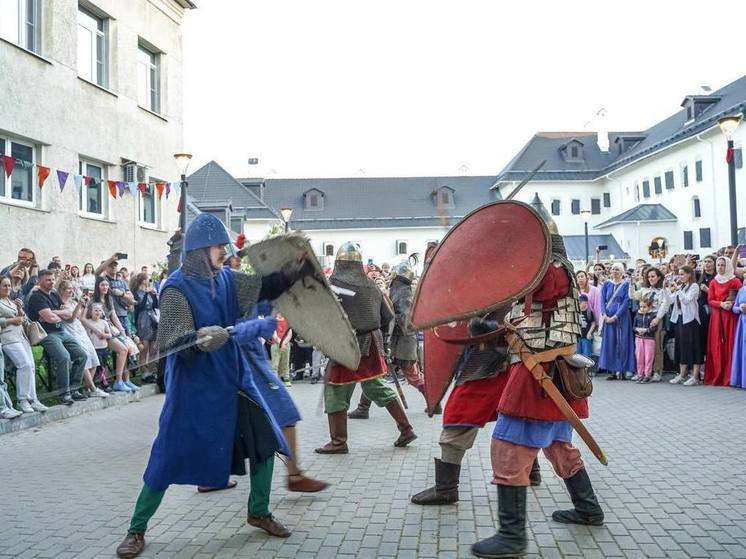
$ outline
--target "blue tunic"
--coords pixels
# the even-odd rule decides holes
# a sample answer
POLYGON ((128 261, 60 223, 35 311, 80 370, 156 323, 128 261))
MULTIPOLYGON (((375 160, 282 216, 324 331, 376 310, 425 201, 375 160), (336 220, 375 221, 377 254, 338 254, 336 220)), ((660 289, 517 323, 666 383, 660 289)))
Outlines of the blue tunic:
POLYGON ((742 287, 738 292, 732 310, 739 318, 734 343, 732 366, 730 381, 731 386, 746 389, 746 315, 741 310, 740 305, 746 304, 746 287, 742 287))
POLYGON ((599 362, 599 368, 612 372, 636 372, 635 345, 629 301, 629 283, 616 284, 611 281, 606 281, 603 286, 601 292, 601 312, 609 317, 613 316, 617 318, 616 322, 603 324, 602 335, 602 343, 599 362))
MULTIPOLYGON (((290 454, 285 437, 252 379, 253 373, 235 340, 231 338, 224 346, 213 352, 192 351, 168 355, 166 367, 166 397, 159 421, 159 429, 144 476, 144 482, 153 490, 164 490, 171 484, 199 485, 221 487, 227 484, 230 472, 237 422, 238 390, 242 391, 267 414, 268 423, 272 427, 265 432, 270 444, 285 454, 290 454)), ((212 325, 227 327, 236 323, 239 313, 236 291, 232 271, 224 269, 214 278, 214 298, 210 279, 183 275, 181 268, 169 276, 164 288, 176 288, 185 296, 191 308, 196 329, 212 325)))

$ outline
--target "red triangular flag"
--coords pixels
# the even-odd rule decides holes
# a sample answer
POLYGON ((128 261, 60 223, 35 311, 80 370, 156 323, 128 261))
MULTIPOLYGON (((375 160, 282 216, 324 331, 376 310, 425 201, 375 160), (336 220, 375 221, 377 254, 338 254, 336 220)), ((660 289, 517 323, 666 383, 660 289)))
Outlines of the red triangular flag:
POLYGON ((141 195, 145 195, 145 194, 147 191, 147 183, 145 183, 141 182, 137 184, 137 188, 139 192, 140 190, 141 195))
POLYGON ((13 169, 15 165, 15 160, 12 156, 4 155, 3 160, 5 172, 7 177, 11 176, 13 169))
POLYGON ((732 162, 734 158, 734 148, 730 147, 728 147, 726 155, 726 163, 730 165, 732 162))
POLYGON ((93 180, 93 177, 89 176, 84 176, 83 178, 86 186, 89 186, 93 180))
POLYGON ((164 189, 165 187, 165 183, 160 182, 155 184, 158 193, 158 197, 159 201, 162 198, 164 189))
POLYGON ((242 232, 237 238, 235 244, 235 245, 240 251, 245 246, 246 238, 246 237, 242 232))
POLYGON ((110 195, 114 198, 118 197, 117 196, 117 181, 111 180, 107 180, 108 188, 110 195))
POLYGON ((44 183, 52 170, 48 167, 37 165, 38 173, 38 184, 40 189, 43 187, 44 183))

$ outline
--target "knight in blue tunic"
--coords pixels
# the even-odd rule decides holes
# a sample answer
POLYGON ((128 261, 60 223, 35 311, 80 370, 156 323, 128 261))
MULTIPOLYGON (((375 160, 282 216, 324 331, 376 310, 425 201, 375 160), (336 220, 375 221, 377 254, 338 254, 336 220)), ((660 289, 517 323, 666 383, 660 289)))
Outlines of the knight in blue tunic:
POLYGON ((162 353, 190 342, 198 342, 194 347, 168 356, 166 366, 166 396, 159 421, 159 429, 144 476, 144 484, 137 501, 127 536, 116 550, 120 558, 137 557, 145 546, 144 534, 169 485, 176 484, 223 487, 227 485, 230 474, 246 475, 245 461, 249 459, 251 487, 248 503, 247 522, 277 537, 289 537, 290 531, 274 518, 268 509, 275 452, 291 455, 287 440, 254 380, 254 373, 240 346, 271 336, 277 326, 275 318, 238 319, 250 313, 259 299, 273 300, 291 286, 301 272, 301 266, 262 277, 238 272, 222 267, 230 240, 223 224, 213 216, 201 213, 185 232, 183 264, 166 280, 160 296, 161 319, 158 341, 162 353), (233 326, 232 336, 227 328, 233 326))

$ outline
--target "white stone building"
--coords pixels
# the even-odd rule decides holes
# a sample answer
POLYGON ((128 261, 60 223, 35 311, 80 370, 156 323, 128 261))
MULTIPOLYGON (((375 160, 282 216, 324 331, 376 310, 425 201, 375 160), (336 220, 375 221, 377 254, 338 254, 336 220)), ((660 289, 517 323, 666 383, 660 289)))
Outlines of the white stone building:
POLYGON ((187 10, 195 7, 191 0, 0 0, 0 154, 12 155, 16 161, 10 177, 0 177, 0 227, 4 237, 0 247, 0 262, 3 266, 13 260, 19 247, 34 249, 42 267, 53 255, 80 266, 87 260, 96 264, 116 251, 128 253, 127 267, 150 265, 164 260, 167 250, 165 242, 178 224, 177 196, 159 199, 154 191, 142 197, 136 190, 114 200, 109 193, 106 180, 153 183, 175 181, 180 176, 172 154, 183 150, 182 53, 182 21, 187 10), (52 170, 42 189, 38 188, 37 164, 52 170), (73 179, 74 174, 92 177, 94 181, 77 191, 73 179), (71 173, 61 193, 56 170, 71 173))

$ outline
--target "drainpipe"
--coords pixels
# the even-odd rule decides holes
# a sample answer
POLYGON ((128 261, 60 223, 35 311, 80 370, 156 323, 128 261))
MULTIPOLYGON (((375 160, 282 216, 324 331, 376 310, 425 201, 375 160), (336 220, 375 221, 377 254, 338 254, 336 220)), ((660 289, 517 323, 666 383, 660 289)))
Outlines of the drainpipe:
MULTIPOLYGON (((707 140, 700 138, 704 132, 701 133, 696 135, 695 138, 698 142, 704 143, 709 145, 710 149, 711 177, 712 202, 713 210, 712 215, 717 217, 718 213, 717 206, 718 208, 715 183, 714 145, 712 140, 707 140)), ((714 247, 725 246, 725 244, 721 243, 720 234, 720 228, 717 226, 718 222, 716 218, 713 223, 715 226, 715 234, 714 239, 711 239, 711 246, 714 242, 714 247)), ((696 167, 694 177, 696 184, 696 167)))

